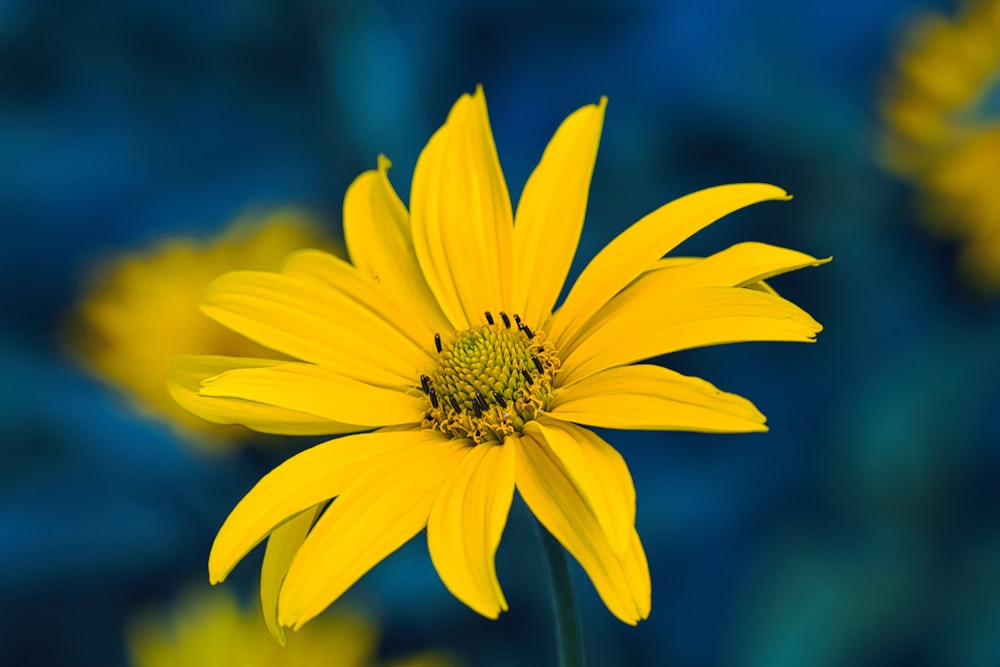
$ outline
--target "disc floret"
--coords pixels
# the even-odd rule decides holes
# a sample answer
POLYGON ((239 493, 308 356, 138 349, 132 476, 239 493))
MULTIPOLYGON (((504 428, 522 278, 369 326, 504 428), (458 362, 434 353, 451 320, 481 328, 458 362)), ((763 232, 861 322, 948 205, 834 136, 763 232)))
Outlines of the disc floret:
POLYGON ((553 375, 560 365, 552 345, 544 341, 544 332, 535 333, 517 316, 499 312, 499 322, 487 311, 486 323, 457 332, 449 341, 435 335, 436 365, 421 377, 421 389, 427 397, 429 406, 421 427, 441 431, 457 438, 469 438, 478 444, 488 440, 503 441, 506 436, 520 432, 525 424, 546 408, 552 388, 553 375))

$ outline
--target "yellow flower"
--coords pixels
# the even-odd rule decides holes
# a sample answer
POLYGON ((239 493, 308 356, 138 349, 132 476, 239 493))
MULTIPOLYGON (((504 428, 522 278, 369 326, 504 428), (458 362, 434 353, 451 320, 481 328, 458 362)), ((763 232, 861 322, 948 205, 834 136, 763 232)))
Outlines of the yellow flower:
POLYGON ((287 253, 306 247, 327 247, 312 220, 302 212, 286 208, 267 215, 247 215, 214 240, 169 239, 152 249, 116 259, 101 267, 88 290, 82 295, 69 331, 69 343, 85 367, 126 394, 141 413, 170 422, 179 432, 220 443, 250 434, 241 427, 222 427, 193 416, 170 397, 167 390, 170 357, 180 354, 221 354, 258 357, 265 349, 204 316, 198 309, 202 291, 215 277, 235 269, 277 269, 287 253))
POLYGON ((964 245, 959 266, 971 283, 990 290, 1000 289, 1000 191, 996 186, 996 176, 1000 171, 1000 108, 996 104, 1000 80, 1000 0, 969 0, 953 20, 928 12, 915 17, 908 29, 906 42, 897 59, 897 67, 888 85, 882 109, 886 125, 882 154, 889 169, 911 180, 921 190, 923 214, 937 231, 963 239, 964 245))
POLYGON ((537 519, 583 566, 610 612, 631 625, 649 614, 651 595, 647 562, 635 528, 635 492, 623 457, 588 427, 726 432, 764 431, 764 418, 749 401, 660 366, 633 363, 686 348, 750 340, 812 341, 821 327, 807 313, 766 289, 746 289, 766 277, 822 262, 798 252, 757 243, 742 243, 705 259, 659 259, 691 234, 727 213, 760 201, 788 198, 782 189, 758 183, 706 189, 663 206, 622 233, 589 262, 558 311, 553 312, 580 236, 606 102, 583 107, 563 121, 526 185, 514 215, 490 129, 482 90, 461 97, 416 162, 409 214, 387 180, 388 161, 359 177, 347 191, 344 208, 345 237, 352 264, 321 252, 302 251, 287 258, 281 273, 239 272, 220 277, 207 291, 204 311, 227 326, 300 361, 185 357, 175 360, 174 389, 196 413, 222 423, 236 422, 275 432, 325 429, 332 435, 379 429, 335 439, 302 452, 266 475, 235 508, 217 535, 209 560, 210 581, 218 583, 253 546, 269 536, 261 585, 269 625, 298 628, 329 605, 370 568, 425 528, 431 560, 448 590, 483 616, 494 618, 508 607, 495 574, 494 558, 516 488, 537 519))
POLYGON ((378 663, 390 667, 455 667, 455 660, 442 653, 430 652, 379 663, 373 661, 379 639, 377 629, 370 619, 361 614, 342 612, 321 616, 308 630, 301 633, 286 646, 280 646, 261 628, 258 609, 238 603, 233 596, 219 589, 188 591, 169 613, 149 612, 141 615, 130 625, 127 637, 127 647, 132 667, 219 667, 223 665, 237 665, 243 667, 373 667, 378 663))

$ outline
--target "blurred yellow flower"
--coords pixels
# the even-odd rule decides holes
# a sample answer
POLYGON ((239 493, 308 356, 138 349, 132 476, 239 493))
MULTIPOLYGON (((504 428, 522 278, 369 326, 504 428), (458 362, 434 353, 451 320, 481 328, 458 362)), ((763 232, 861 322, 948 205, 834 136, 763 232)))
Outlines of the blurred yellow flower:
POLYGON ((297 634, 286 646, 278 645, 261 626, 259 609, 251 605, 242 605, 230 594, 220 589, 191 590, 181 597, 170 612, 145 612, 130 625, 127 637, 127 650, 132 667, 224 667, 230 665, 242 667, 422 667, 456 667, 456 660, 444 652, 425 652, 388 661, 375 660, 379 639, 377 627, 363 614, 352 614, 342 611, 321 616, 306 630, 297 634))
POLYGON ((237 271, 217 279, 206 292, 203 310, 221 323, 299 361, 188 356, 174 360, 174 392, 197 414, 216 421, 293 434, 304 428, 349 435, 306 450, 266 475, 235 508, 217 535, 209 560, 210 581, 219 582, 259 541, 268 538, 261 584, 268 625, 301 628, 378 562, 425 528, 431 560, 446 587, 470 608, 492 619, 508 608, 493 563, 516 488, 538 520, 581 563, 611 613, 633 625, 650 612, 651 590, 646 558, 635 528, 635 494, 629 470, 619 453, 588 427, 726 432, 765 431, 764 418, 748 400, 660 366, 634 363, 687 348, 750 340, 813 341, 821 326, 800 308, 766 289, 745 289, 768 277, 823 262, 805 254, 759 243, 742 243, 704 259, 660 259, 676 245, 725 214, 761 201, 788 199, 783 189, 759 183, 713 187, 669 203, 628 228, 589 262, 560 308, 553 313, 580 237, 606 103, 581 107, 562 123, 527 183, 515 215, 498 161, 482 89, 461 97, 416 162, 409 213, 388 182, 388 160, 357 178, 345 195, 345 236, 352 264, 318 251, 295 252, 278 273, 237 271))
POLYGON ((891 170, 911 180, 922 193, 922 212, 936 231, 963 240, 960 268, 971 284, 992 291, 1000 289, 1000 188, 996 187, 1000 167, 1000 0, 971 0, 963 4, 957 16, 951 19, 927 11, 915 17, 909 26, 892 77, 888 83, 882 106, 886 127, 882 145, 884 161, 891 170))
POLYGON ((171 423, 180 433, 197 436, 197 442, 225 443, 251 434, 239 426, 222 427, 193 416, 171 398, 167 390, 170 357, 180 354, 213 354, 259 356, 265 349, 208 318, 198 310, 202 292, 215 277, 235 269, 273 270, 279 268, 285 256, 296 249, 315 247, 332 248, 332 244, 321 236, 318 225, 301 210, 283 209, 264 215, 245 215, 216 238, 206 241, 179 238, 163 240, 155 248, 116 258, 97 268, 78 304, 68 332, 70 346, 82 363, 99 377, 124 393, 141 413, 171 423))

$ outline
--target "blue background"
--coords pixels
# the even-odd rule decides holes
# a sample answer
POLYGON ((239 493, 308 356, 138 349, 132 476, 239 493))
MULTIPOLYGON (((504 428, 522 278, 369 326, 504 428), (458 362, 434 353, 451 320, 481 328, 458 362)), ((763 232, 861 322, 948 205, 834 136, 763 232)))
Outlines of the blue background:
MULTIPOLYGON (((205 558, 215 530, 241 494, 283 456, 249 453, 235 459, 204 460, 177 446, 165 428, 132 415, 117 395, 66 363, 57 336, 94 257, 141 247, 167 234, 213 233, 249 205, 297 203, 311 207, 338 232, 341 199, 350 180, 386 152, 404 198, 418 152, 459 94, 484 84, 503 168, 515 198, 552 132, 567 113, 606 94, 610 98, 584 235, 573 271, 625 226, 675 196, 720 182, 775 182, 795 195, 793 202, 762 204, 729 217, 682 247, 686 253, 709 253, 741 240, 761 240, 836 259, 832 264, 776 280, 774 285, 826 325, 817 345, 746 344, 676 354, 664 363, 753 399, 769 418, 770 434, 741 436, 605 433, 633 469, 639 498, 638 521, 653 576, 653 615, 634 629, 610 617, 578 568, 577 589, 591 665, 754 666, 987 666, 1000 664, 1000 547, 998 426, 1000 356, 998 298, 968 293, 954 275, 954 245, 929 237, 917 223, 912 189, 886 175, 875 162, 878 97, 904 17, 925 3, 886 1, 518 2, 324 3, 7 0, 0 2, 0 420, 0 663, 12 665, 123 665, 123 623, 137 607, 166 603, 180 586, 205 580, 205 558)), ((552 664, 551 618, 541 561, 528 512, 516 503, 497 561, 511 611, 495 622, 482 619, 453 599, 435 577, 421 536, 381 564, 347 596, 382 618, 386 654, 433 646, 453 647, 475 665, 552 664)), ((249 592, 257 569, 252 557, 227 585, 249 592)))

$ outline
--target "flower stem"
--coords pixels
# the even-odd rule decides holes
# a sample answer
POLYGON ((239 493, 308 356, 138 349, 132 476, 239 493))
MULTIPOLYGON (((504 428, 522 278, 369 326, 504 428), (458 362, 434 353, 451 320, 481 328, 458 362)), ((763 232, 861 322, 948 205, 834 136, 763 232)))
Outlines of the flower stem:
POLYGON ((565 551, 562 546, 541 524, 537 523, 538 532, 549 573, 555 616, 556 634, 560 667, 583 667, 584 663, 580 629, 565 551))

